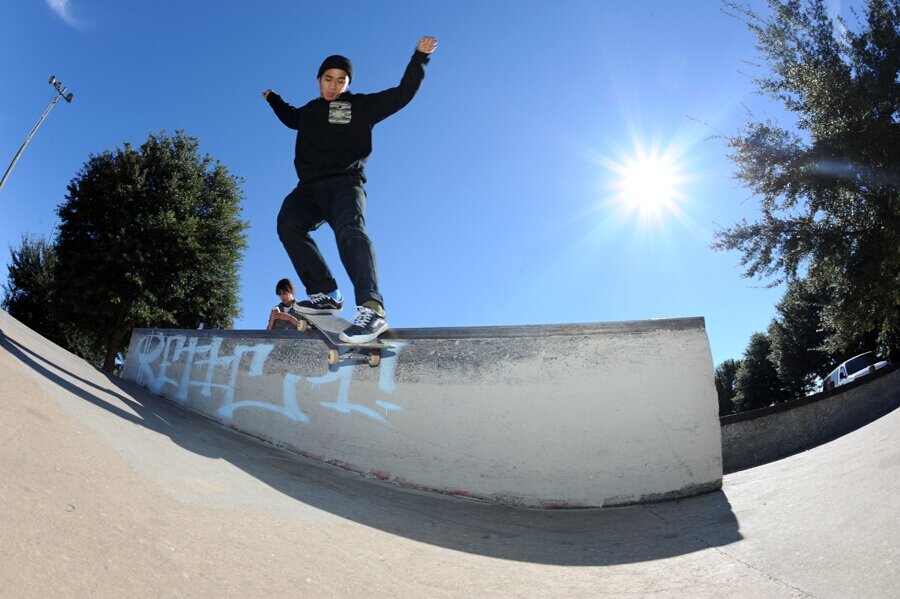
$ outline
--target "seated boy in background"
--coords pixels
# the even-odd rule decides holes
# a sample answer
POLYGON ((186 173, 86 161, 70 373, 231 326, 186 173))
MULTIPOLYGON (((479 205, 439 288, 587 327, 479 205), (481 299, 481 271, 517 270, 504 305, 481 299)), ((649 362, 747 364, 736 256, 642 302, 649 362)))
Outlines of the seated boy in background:
POLYGON ((300 313, 297 309, 297 303, 294 297, 294 288, 290 280, 286 278, 278 281, 275 292, 280 298, 281 302, 272 309, 267 328, 268 330, 281 329, 296 329, 300 313))

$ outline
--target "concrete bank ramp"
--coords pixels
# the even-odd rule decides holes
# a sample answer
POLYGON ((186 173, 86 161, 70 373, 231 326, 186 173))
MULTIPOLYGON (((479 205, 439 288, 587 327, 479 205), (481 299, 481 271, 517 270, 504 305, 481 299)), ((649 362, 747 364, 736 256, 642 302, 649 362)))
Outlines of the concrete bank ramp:
POLYGON ((56 597, 181 597, 206 598, 287 597, 434 597, 683 597, 687 598, 894 597, 900 585, 900 529, 896 503, 900 492, 900 410, 837 440, 784 460, 724 477, 722 490, 677 501, 616 508, 577 510, 530 510, 401 489, 280 451, 193 415, 131 383, 105 375, 0 313, 0 596, 21 599, 56 597))
POLYGON ((327 364, 328 345, 317 332, 135 330, 122 376, 207 418, 311 458, 404 486, 529 507, 601 507, 681 497, 719 489, 722 474, 721 445, 711 354, 702 318, 581 325, 394 330, 383 338, 395 348, 384 352, 378 368, 361 361, 327 364))

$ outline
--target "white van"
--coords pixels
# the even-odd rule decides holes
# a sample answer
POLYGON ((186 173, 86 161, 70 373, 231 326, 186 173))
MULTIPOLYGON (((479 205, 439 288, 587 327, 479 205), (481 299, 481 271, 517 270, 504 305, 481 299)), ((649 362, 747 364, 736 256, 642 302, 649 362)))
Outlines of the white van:
POLYGON ((842 363, 825 377, 822 387, 823 391, 845 384, 849 383, 861 377, 874 372, 890 364, 889 360, 879 360, 873 352, 866 352, 850 359, 842 363))

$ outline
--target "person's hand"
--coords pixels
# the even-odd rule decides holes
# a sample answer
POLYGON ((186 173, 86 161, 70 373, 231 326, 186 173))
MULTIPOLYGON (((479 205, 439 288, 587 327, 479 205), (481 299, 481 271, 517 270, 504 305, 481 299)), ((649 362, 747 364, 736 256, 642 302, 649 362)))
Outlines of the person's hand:
POLYGON ((269 94, 273 93, 274 92, 270 89, 268 89, 263 92, 262 91, 262 96, 266 101, 268 98, 269 94))
POLYGON ((289 322, 295 326, 299 323, 298 319, 290 314, 278 311, 274 314, 274 318, 278 320, 285 320, 289 322))
POLYGON ((416 48, 416 50, 426 54, 431 54, 436 50, 437 46, 437 42, 436 38, 428 36, 423 36, 420 40, 416 48))

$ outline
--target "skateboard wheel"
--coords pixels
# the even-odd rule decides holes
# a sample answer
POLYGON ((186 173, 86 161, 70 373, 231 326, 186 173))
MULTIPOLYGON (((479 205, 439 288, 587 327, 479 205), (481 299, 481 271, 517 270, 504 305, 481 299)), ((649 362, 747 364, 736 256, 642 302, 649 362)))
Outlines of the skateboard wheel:
POLYGON ((375 352, 370 354, 368 358, 368 364, 372 367, 376 367, 380 364, 381 356, 379 352, 375 352))
POLYGON ((328 353, 328 364, 332 366, 336 364, 339 360, 339 355, 337 350, 331 349, 328 353))
POLYGON ((301 318, 298 321, 297 327, 298 331, 302 332, 306 331, 309 327, 309 322, 306 320, 301 318))

